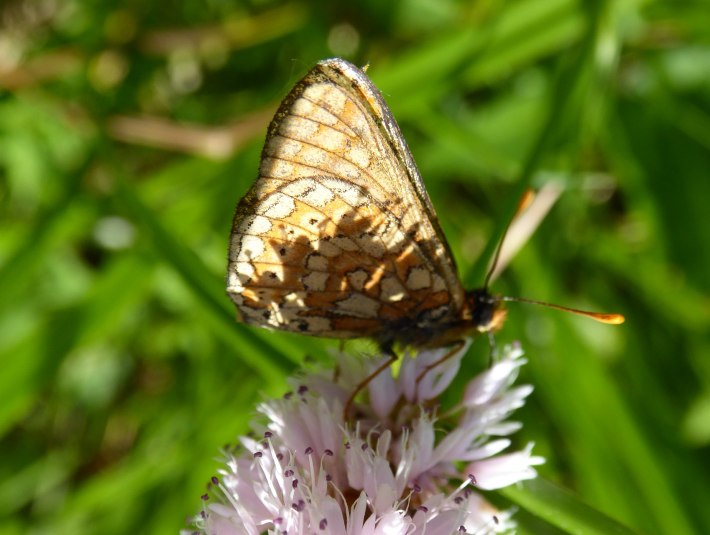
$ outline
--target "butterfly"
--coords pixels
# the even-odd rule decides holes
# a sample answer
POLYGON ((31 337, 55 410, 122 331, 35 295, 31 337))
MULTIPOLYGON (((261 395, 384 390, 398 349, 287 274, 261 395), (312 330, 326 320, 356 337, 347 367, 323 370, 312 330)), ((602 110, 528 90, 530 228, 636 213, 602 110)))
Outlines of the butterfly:
POLYGON ((239 318, 247 324, 316 336, 344 339, 370 337, 390 354, 395 344, 437 348, 457 342, 468 336, 496 331, 505 320, 504 298, 491 295, 486 287, 466 292, 459 279, 454 259, 411 153, 383 97, 363 71, 343 59, 322 60, 296 84, 282 102, 268 129, 257 180, 237 206, 230 239, 227 291, 237 308, 239 318))

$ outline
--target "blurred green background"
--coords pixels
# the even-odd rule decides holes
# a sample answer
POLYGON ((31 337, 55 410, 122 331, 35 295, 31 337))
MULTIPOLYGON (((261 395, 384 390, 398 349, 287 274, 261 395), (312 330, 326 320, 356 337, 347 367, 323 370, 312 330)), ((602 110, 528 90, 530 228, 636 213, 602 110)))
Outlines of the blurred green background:
MULTIPOLYGON (((336 55, 370 66, 369 75, 383 92, 412 149, 468 287, 480 286, 484 265, 525 184, 556 184, 563 192, 539 229, 492 288, 497 292, 627 315, 624 327, 610 327, 542 308, 513 304, 499 343, 521 339, 529 360, 521 378, 537 388, 518 416, 526 425, 514 439, 519 447, 531 439, 547 461, 540 474, 577 494, 580 501, 644 534, 710 533, 710 82, 710 9, 706 1, 440 0, 321 2, 184 0, 180 2, 12 0, 0 4, 0 534, 175 534, 196 511, 220 447, 245 431, 257 399, 286 391, 285 377, 306 356, 324 357, 333 342, 252 330, 235 323, 233 309, 223 290, 229 229, 235 204, 255 178, 266 125, 280 99, 317 60, 336 55)), ((537 506, 533 489, 491 497, 500 504, 511 498, 523 505, 518 514, 522 533, 562 533, 539 519, 550 514, 537 506)), ((467 360, 472 372, 485 366, 486 344, 478 343, 467 360)))

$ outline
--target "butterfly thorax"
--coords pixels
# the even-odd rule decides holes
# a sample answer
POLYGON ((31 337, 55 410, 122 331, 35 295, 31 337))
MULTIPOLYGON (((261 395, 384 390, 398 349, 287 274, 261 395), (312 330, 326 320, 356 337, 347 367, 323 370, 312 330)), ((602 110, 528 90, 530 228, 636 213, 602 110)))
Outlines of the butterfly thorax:
POLYGON ((495 331, 501 328, 506 316, 507 312, 503 307, 500 299, 490 294, 486 287, 466 292, 466 303, 470 310, 471 319, 470 321, 471 329, 481 333, 495 331))
POLYGON ((466 292, 466 298, 461 309, 444 318, 437 318, 430 315, 427 310, 416 317, 406 317, 394 322, 390 322, 381 330, 381 335, 375 337, 382 348, 389 348, 395 345, 403 347, 409 346, 422 348, 427 347, 439 347, 449 345, 479 334, 498 330, 502 325, 505 319, 507 311, 502 305, 502 301, 483 288, 466 292))

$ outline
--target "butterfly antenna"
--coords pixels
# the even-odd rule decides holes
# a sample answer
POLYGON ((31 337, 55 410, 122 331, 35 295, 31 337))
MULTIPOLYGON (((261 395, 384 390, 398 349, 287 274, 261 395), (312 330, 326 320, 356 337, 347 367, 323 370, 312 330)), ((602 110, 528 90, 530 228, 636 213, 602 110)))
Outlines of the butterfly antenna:
MULTIPOLYGON (((538 305, 571 313, 590 318, 601 323, 616 325, 624 323, 626 318, 623 315, 614 313, 601 313, 581 310, 545 302, 520 297, 504 296, 496 296, 495 301, 520 302, 538 305)), ((500 258, 504 243, 511 226, 529 206, 535 197, 534 193, 530 188, 522 195, 515 213, 506 226, 496 249, 490 266, 484 281, 483 290, 487 291, 492 278, 496 270, 500 258)), ((491 332, 489 332, 489 339, 492 351, 494 351, 495 345, 491 332)))
POLYGON ((517 297, 502 296, 498 298, 501 301, 509 301, 520 302, 538 305, 563 311, 590 318, 601 323, 616 325, 621 324, 625 322, 625 318, 623 315, 614 313, 601 313, 581 310, 563 306, 535 300, 517 297))
POLYGON ((492 277, 496 270, 504 243, 509 230, 512 224, 530 204, 535 196, 533 189, 529 189, 524 192, 519 201, 514 215, 508 222, 498 243, 495 252, 484 281, 483 288, 484 290, 488 290, 492 277))

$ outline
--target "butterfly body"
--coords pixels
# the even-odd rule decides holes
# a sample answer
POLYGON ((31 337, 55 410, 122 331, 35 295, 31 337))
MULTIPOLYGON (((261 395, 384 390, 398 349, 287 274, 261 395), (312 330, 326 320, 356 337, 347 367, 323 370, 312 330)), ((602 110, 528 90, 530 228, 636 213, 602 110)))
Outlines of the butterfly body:
POLYGON ((228 292, 244 322, 270 328, 332 338, 371 337, 387 348, 395 344, 426 346, 445 345, 468 335, 497 328, 505 317, 500 303, 483 290, 465 292, 458 278, 455 264, 416 165, 397 125, 378 90, 360 69, 339 58, 321 61, 286 96, 269 127, 257 181, 236 208, 229 253, 228 292))

